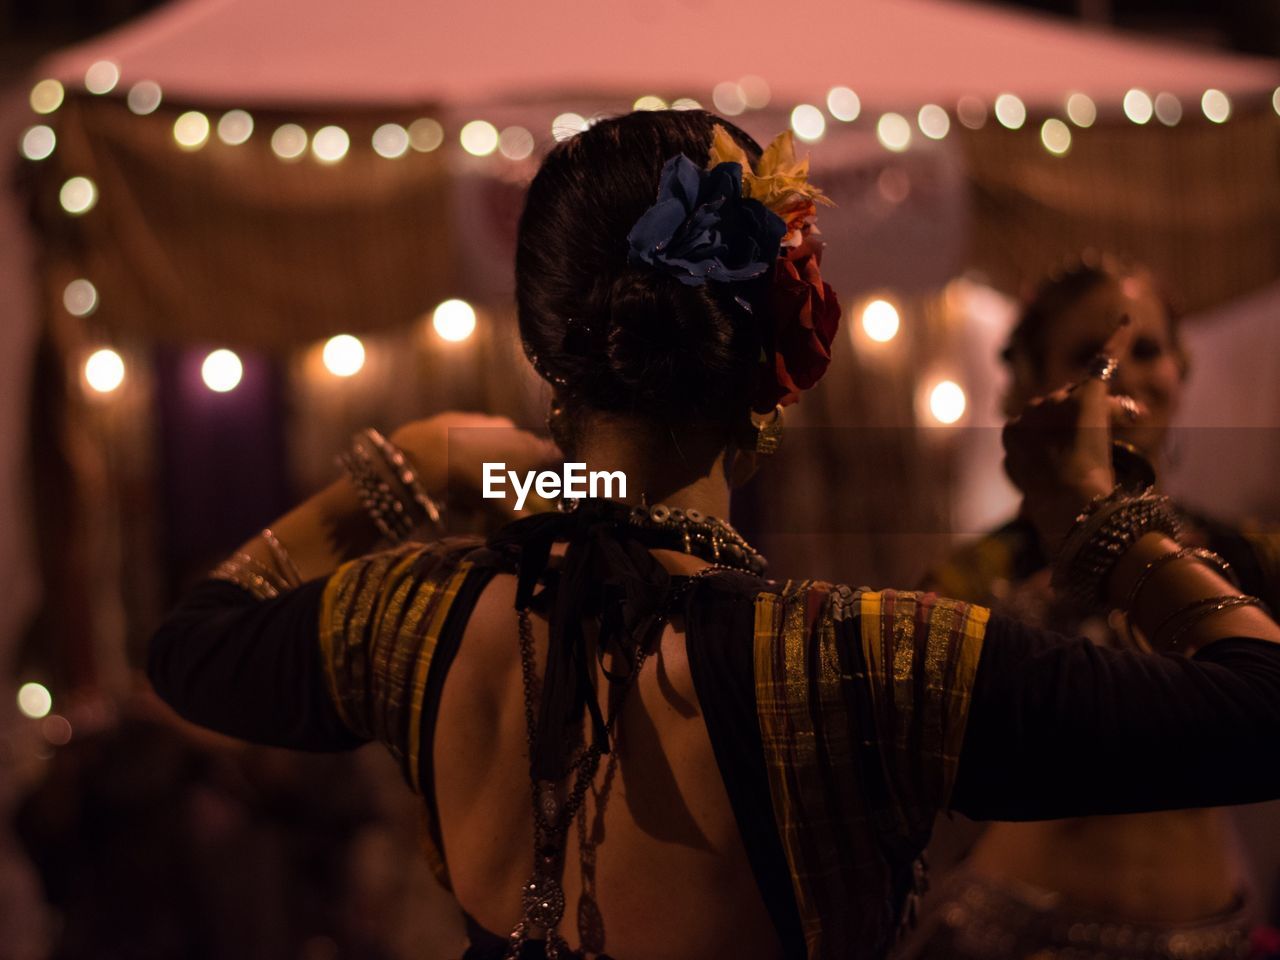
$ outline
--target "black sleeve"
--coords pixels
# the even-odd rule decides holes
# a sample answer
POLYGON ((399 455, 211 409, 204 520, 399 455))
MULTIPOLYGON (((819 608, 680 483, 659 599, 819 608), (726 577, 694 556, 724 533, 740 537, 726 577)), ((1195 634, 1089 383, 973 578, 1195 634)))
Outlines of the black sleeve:
POLYGON ((1048 633, 993 614, 974 681, 970 710, 951 807, 973 819, 1030 820, 1249 803, 1280 798, 1280 644, 1241 638, 1222 639, 1200 650, 1194 658, 1110 649, 1048 633))
POLYGON ((148 653, 148 675, 158 695, 187 720, 231 736, 262 744, 314 751, 339 751, 353 748, 367 741, 347 730, 326 687, 318 637, 321 599, 327 580, 318 579, 271 600, 259 600, 239 586, 223 580, 205 580, 190 590, 153 636, 148 653))

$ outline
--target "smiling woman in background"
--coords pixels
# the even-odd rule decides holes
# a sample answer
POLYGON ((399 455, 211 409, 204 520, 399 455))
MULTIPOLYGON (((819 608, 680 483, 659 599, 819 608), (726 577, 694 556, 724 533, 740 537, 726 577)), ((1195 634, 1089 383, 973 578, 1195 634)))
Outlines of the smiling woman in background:
MULTIPOLYGON (((1241 955, 1251 917, 1244 902, 1246 884, 1228 819, 1221 810, 1198 809, 1154 814, 990 826, 972 849, 905 953, 912 958, 1023 958, 1074 948, 1089 949, 1098 958, 1196 957, 1202 960, 1227 960, 1241 955)), ((1170 424, 1179 404, 1188 367, 1176 319, 1149 271, 1103 258, 1079 263, 1045 281, 1025 306, 1003 355, 1013 374, 1005 411, 1015 415, 1033 398, 1080 378, 1119 317, 1130 316, 1136 333, 1111 385, 1114 392, 1136 400, 1142 413, 1117 425, 1116 436, 1132 444, 1161 472, 1170 424)), ((1085 634, 1110 647, 1131 647, 1136 643, 1123 616, 1085 615, 1056 598, 1050 584, 1050 559, 1026 512, 958 552, 929 577, 926 587, 1064 632, 1085 634)), ((1180 507, 1186 545, 1210 549, 1230 561, 1242 589, 1265 598, 1274 611, 1280 598, 1280 536, 1245 532, 1180 507)))
MULTIPOLYGON (((1120 605, 1167 655, 1107 649, 935 595, 766 578, 764 559, 726 521, 731 486, 777 445, 781 411, 825 372, 840 307, 820 275, 814 216, 822 198, 785 135, 763 150, 741 130, 703 111, 638 113, 602 121, 550 150, 530 188, 520 226, 516 270, 520 332, 527 355, 552 389, 551 431, 561 450, 498 421, 447 415, 356 438, 345 477, 276 522, 191 592, 153 639, 148 670, 159 693, 188 718, 239 737, 319 751, 383 742, 424 804, 433 863, 468 917, 469 959, 564 957, 585 953, 649 960, 882 956, 918 879, 918 858, 941 807, 986 819, 1056 817, 1259 800, 1280 795, 1280 769, 1258 763, 1280 738, 1280 627, 1201 556, 1183 555, 1166 501, 1114 487, 1108 423, 1120 410, 1106 395, 1116 359, 1103 355, 1074 389, 1049 395, 1009 426, 1005 446, 1037 531, 1065 548, 1056 560, 1061 590, 1088 606, 1120 605), (450 480, 477 490, 485 461, 528 470, 560 456, 627 475, 627 501, 596 499, 512 522, 484 541, 457 538, 369 551, 425 522, 450 480)), ((1128 359, 1132 325, 1115 329, 1100 347, 1128 359)))

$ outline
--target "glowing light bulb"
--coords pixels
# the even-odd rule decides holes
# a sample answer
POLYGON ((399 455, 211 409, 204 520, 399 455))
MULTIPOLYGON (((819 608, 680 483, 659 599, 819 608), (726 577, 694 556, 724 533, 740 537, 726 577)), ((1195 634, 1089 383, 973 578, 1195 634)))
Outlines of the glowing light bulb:
POLYGON ((1202 111, 1209 120, 1215 123, 1224 123, 1229 119, 1231 112, 1231 105, 1229 97, 1223 91, 1211 88, 1204 91, 1201 100, 1202 111))
POLYGON ((946 111, 941 107, 935 104, 926 104, 918 111, 917 123, 922 133, 930 139, 939 140, 944 139, 950 129, 950 119, 946 111))
POLYGON ((17 695, 17 706, 24 716, 33 719, 39 719, 48 715, 52 707, 52 697, 48 689, 41 684, 33 682, 28 682, 20 686, 17 695))
POLYGON ((567 140, 589 128, 588 121, 581 115, 571 112, 567 112, 556 116, 552 122, 551 129, 553 138, 557 141, 567 140))
POLYGON ((394 159, 402 156, 410 149, 410 136, 408 132, 403 126, 393 123, 388 123, 380 126, 375 130, 372 139, 372 145, 374 150, 378 155, 388 159, 394 159))
POLYGON ((273 132, 270 143, 272 151, 282 160, 295 160, 301 157, 306 151, 308 140, 308 135, 302 127, 296 124, 289 123, 279 127, 273 132))
POLYGON ((1070 150, 1072 139, 1070 128, 1062 120, 1055 118, 1049 118, 1042 124, 1040 132, 1041 141, 1048 152, 1056 156, 1063 156, 1070 150))
POLYGON ((851 122, 857 119, 861 111, 861 102, 856 92, 845 86, 838 86, 829 89, 826 100, 828 111, 835 119, 844 122, 851 122))
POLYGON ((645 95, 640 97, 633 103, 633 111, 655 111, 666 110, 668 106, 667 102, 660 97, 653 95, 645 95))
POLYGON ((929 408, 931 415, 941 424, 952 424, 958 421, 964 414, 966 407, 966 397, 962 388, 953 381, 945 380, 933 386, 929 393, 929 408))
POLYGON ((503 129, 499 135, 498 142, 499 152, 509 160, 523 160, 532 155, 535 147, 534 137, 530 131, 520 126, 512 126, 503 129))
POLYGON ((204 146, 210 136, 211 126, 207 116, 199 111, 186 111, 175 120, 173 127, 173 137, 180 147, 186 150, 197 150, 204 146))
POLYGON ((236 146, 247 142, 254 130, 254 122, 252 117, 247 111, 240 109, 234 109, 225 113, 219 120, 217 126, 217 134, 220 140, 228 145, 236 146))
POLYGON ((437 121, 431 118, 419 118, 411 123, 408 128, 411 148, 418 152, 432 152, 441 146, 444 140, 444 131, 442 125, 437 121))
POLYGON ((153 81, 143 80, 132 85, 126 97, 126 103, 131 112, 137 115, 148 115, 154 112, 160 105, 162 101, 162 91, 159 85, 153 81))
POLYGON ((84 80, 85 87, 91 94, 100 95, 108 93, 115 88, 120 78, 120 73, 118 65, 108 60, 101 60, 94 63, 87 69, 84 80))
POLYGON ((716 110, 728 116, 738 116, 747 109, 746 97, 739 84, 731 81, 725 81, 716 85, 713 91, 712 100, 716 110))
POLYGON ((902 152, 909 147, 912 135, 910 123, 901 114, 890 112, 882 115, 877 122, 876 132, 878 140, 884 148, 894 152, 902 152))
POLYGON ((37 161, 45 159, 53 153, 56 146, 56 134, 51 127, 42 124, 28 128, 24 133, 20 142, 20 153, 28 160, 37 161))
POLYGON ((96 203, 98 195, 96 186, 92 180, 83 176, 74 176, 64 182, 59 194, 60 204, 67 213, 74 215, 81 215, 93 208, 96 203))
POLYGON ((900 319, 899 312, 893 304, 883 299, 873 299, 862 310, 861 323, 863 330, 870 339, 879 343, 885 343, 895 338, 900 328, 900 319))
POLYGON ((437 334, 446 341, 455 342, 463 341, 472 335, 476 325, 476 314, 471 305, 462 299, 449 299, 438 305, 433 312, 432 324, 437 334))
POLYGON ((1024 103, 1015 95, 1008 93, 1002 93, 996 99, 994 105, 994 111, 996 118, 1000 124, 1009 129, 1014 130, 1020 129, 1026 121, 1027 112, 1024 103))
POLYGON ((202 379, 207 387, 214 392, 224 393, 235 389, 239 384, 243 375, 243 366, 241 360, 233 351, 226 349, 216 349, 204 359, 201 370, 202 379))
POLYGON ((1161 92, 1154 98, 1154 113, 1156 117, 1163 125, 1171 127, 1176 125, 1181 121, 1183 114, 1183 107, 1177 96, 1167 92, 1161 92))
POLYGON ((50 114, 57 110, 64 100, 65 92, 62 84, 57 79, 44 79, 37 82, 33 87, 29 96, 29 102, 33 111, 39 114, 50 114))
POLYGON ((341 126, 329 125, 318 130, 312 138, 311 145, 312 152, 316 159, 325 164, 334 164, 340 161, 347 155, 350 145, 350 136, 341 126))
POLYGON ((1125 95, 1123 102, 1123 109, 1125 114, 1133 123, 1141 125, 1149 122, 1154 112, 1154 106, 1151 98, 1145 91, 1135 88, 1129 90, 1125 95))
POLYGON ((125 375, 125 365, 120 355, 112 349, 102 348, 92 353, 85 362, 84 377, 88 386, 97 393, 111 393, 122 385, 125 375))
POLYGON ((821 110, 816 106, 809 104, 799 104, 791 112, 790 123, 795 135, 805 142, 815 142, 821 139, 825 132, 826 120, 821 110))
POLYGON ((1091 127, 1097 118, 1097 110, 1095 102, 1088 96, 1082 93, 1073 93, 1066 99, 1066 112, 1068 117, 1077 127, 1084 128, 1091 127))
POLYGON ((771 97, 771 87, 765 79, 756 75, 748 75, 741 78, 738 84, 741 90, 747 107, 751 109, 762 109, 769 104, 771 97))
POLYGON ((1278 87, 1273 91, 1272 100, 1272 105, 1275 112, 1280 116, 1280 87, 1278 87))
POLYGON ((359 339, 352 335, 342 334, 331 338, 325 343, 322 353, 323 363, 332 374, 341 377, 350 377, 361 370, 365 362, 365 348, 359 339))
POLYGON ((64 307, 72 316, 83 317, 91 315, 96 309, 98 305, 98 294, 96 288, 92 282, 84 278, 71 280, 64 289, 63 298, 64 307))

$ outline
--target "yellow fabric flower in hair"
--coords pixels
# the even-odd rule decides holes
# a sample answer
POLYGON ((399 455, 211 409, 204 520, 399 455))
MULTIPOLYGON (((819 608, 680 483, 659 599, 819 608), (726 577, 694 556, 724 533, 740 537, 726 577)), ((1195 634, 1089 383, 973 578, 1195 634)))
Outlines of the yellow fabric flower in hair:
POLYGON ((709 165, 713 167, 721 162, 734 162, 742 165, 744 195, 756 200, 783 219, 788 230, 781 243, 788 259, 802 248, 815 229, 816 204, 835 205, 818 188, 808 182, 809 158, 796 158, 794 135, 790 130, 780 133, 765 149, 758 164, 753 167, 746 153, 722 125, 714 126, 709 165))

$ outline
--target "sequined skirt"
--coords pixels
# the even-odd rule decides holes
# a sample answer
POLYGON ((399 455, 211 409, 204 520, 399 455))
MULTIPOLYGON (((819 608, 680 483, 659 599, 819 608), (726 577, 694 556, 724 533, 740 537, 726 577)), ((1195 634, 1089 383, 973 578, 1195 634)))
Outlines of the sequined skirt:
POLYGON ((1173 924, 1141 923, 1102 919, 1065 903, 1059 894, 1021 885, 1014 887, 962 872, 948 882, 939 900, 897 954, 899 960, 1109 960, 1241 960, 1249 955, 1249 927, 1242 901, 1224 914, 1195 923, 1173 924))

